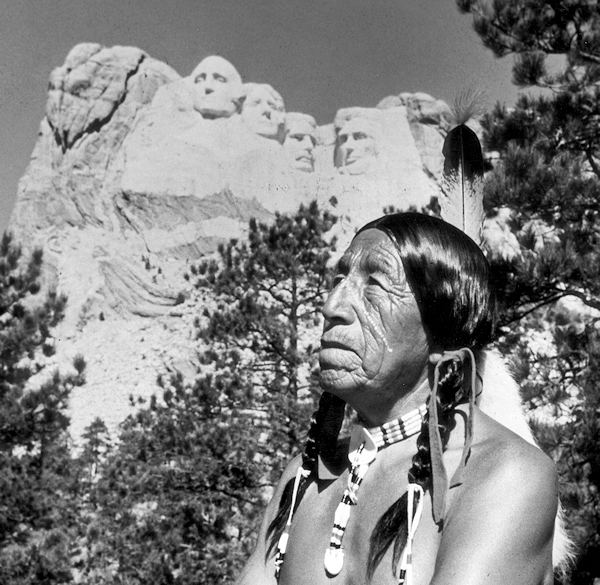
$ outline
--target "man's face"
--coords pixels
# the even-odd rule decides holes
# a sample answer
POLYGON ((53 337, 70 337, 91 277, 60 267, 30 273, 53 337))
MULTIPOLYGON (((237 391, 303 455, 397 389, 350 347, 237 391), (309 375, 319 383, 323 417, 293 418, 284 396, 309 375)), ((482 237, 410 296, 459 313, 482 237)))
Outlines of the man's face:
POLYGON ((237 112, 239 102, 242 92, 242 84, 240 75, 231 63, 219 56, 209 56, 198 65, 191 75, 195 90, 195 108, 206 118, 229 117, 237 112))
POLYGON ((258 134, 268 138, 278 138, 280 131, 283 126, 285 117, 283 101, 273 94, 266 87, 256 87, 250 91, 244 102, 242 113, 242 117, 251 130, 258 134))
POLYGON ((371 126, 368 121, 356 118, 345 123, 339 131, 337 139, 338 145, 338 165, 345 173, 354 175, 363 174, 370 171, 374 165, 377 154, 377 149, 371 126))
POLYGON ((290 158, 290 163, 293 168, 306 172, 313 172, 314 168, 314 156, 313 152, 316 145, 315 129, 308 119, 292 119, 287 124, 287 131, 284 146, 290 158))
POLYGON ((425 377, 429 353, 427 340, 416 301, 408 285, 397 248, 384 232, 371 228, 357 235, 339 262, 333 288, 323 308, 325 320, 319 357, 321 370, 320 377, 322 388, 341 397, 361 413, 379 402, 383 405, 393 403, 408 392, 425 377))

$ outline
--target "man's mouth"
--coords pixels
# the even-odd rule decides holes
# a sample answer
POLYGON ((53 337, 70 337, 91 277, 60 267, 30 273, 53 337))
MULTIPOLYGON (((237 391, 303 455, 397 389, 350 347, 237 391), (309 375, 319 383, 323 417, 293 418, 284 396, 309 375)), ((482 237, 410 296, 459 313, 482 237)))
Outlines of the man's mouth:
POLYGON ((338 349, 348 351, 357 352, 353 348, 345 344, 338 341, 321 339, 321 350, 330 349, 338 349))

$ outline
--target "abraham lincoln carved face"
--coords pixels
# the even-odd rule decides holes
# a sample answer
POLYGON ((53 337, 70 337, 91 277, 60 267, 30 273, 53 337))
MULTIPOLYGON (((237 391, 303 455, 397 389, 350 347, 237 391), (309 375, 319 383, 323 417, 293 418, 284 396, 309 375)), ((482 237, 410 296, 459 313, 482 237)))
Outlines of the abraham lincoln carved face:
POLYGON ((374 168, 378 153, 375 135, 375 129, 372 123, 365 118, 357 117, 347 121, 337 130, 335 164, 341 174, 358 175, 368 173, 374 168))

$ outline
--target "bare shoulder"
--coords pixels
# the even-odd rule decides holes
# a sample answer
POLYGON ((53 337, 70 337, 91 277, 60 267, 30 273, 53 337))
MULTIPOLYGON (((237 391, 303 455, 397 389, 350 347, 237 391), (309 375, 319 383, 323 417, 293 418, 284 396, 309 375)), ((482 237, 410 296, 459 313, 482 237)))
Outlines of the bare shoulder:
MULTIPOLYGON (((288 464, 284 470, 279 481, 276 486, 271 499, 266 509, 264 518, 263 519, 263 524, 268 526, 277 514, 282 496, 288 483, 294 479, 298 469, 302 463, 301 455, 296 455, 288 464)), ((259 535, 259 540, 263 535, 263 531, 262 529, 259 535)))
POLYGON ((533 496, 538 500, 548 500, 553 502, 557 500, 557 476, 554 463, 541 449, 527 441, 477 409, 475 413, 474 428, 474 440, 469 473, 480 489, 497 490, 510 486, 516 489, 514 496, 515 501, 533 496))
POLYGON ((461 485, 450 489, 449 504, 443 526, 441 543, 436 562, 436 578, 432 583, 453 584, 459 575, 461 584, 486 582, 490 584, 510 582, 527 584, 551 582, 552 568, 552 541, 558 500, 557 491, 557 476, 553 462, 538 448, 477 410, 474 420, 474 440, 461 485), (469 565, 464 564, 464 558, 469 558, 469 565))

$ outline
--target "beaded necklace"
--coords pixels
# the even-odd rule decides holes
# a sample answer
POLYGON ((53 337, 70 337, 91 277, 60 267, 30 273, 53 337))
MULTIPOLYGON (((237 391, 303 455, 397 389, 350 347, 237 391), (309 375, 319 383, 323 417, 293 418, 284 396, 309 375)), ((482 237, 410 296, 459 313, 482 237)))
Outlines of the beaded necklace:
MULTIPOLYGON (((325 568, 329 576, 337 576, 343 567, 344 557, 342 542, 352 505, 357 504, 357 492, 369 466, 375 458, 378 450, 418 433, 427 409, 425 404, 400 418, 375 428, 356 427, 351 439, 349 456, 351 468, 347 486, 336 510, 330 543, 325 555, 325 568)), ((429 404, 437 405, 437 395, 440 378, 440 368, 445 362, 460 361, 465 369, 463 379, 463 396, 468 397, 469 408, 465 432, 465 441, 460 463, 449 483, 443 461, 443 445, 439 429, 437 408, 430 408, 428 421, 431 463, 432 495, 432 513, 434 522, 440 526, 444 517, 447 488, 462 485, 463 476, 470 453, 473 437, 473 421, 477 388, 476 383, 477 372, 475 356, 468 347, 455 350, 450 350, 436 356, 435 362, 430 356, 430 362, 435 363, 433 384, 429 404)), ((403 585, 412 585, 412 544, 423 510, 424 490, 417 483, 409 483, 407 490, 407 540, 402 556, 398 584, 403 585)), ((293 488, 291 506, 286 525, 278 543, 275 559, 275 576, 278 581, 285 554, 300 482, 311 474, 311 469, 300 467, 297 472, 293 488)))
POLYGON ((424 415, 428 411, 425 404, 401 417, 374 428, 356 427, 351 440, 349 457, 352 463, 347 485, 335 513, 333 527, 329 545, 325 553, 324 563, 327 573, 331 576, 338 575, 343 566, 344 558, 342 542, 353 505, 357 505, 357 492, 371 464, 375 459, 378 451, 383 448, 412 436, 420 431, 424 415))
MULTIPOLYGON (((424 404, 401 417, 377 427, 367 429, 362 426, 356 426, 351 437, 349 455, 351 466, 348 482, 334 516, 334 521, 329 546, 325 553, 324 563, 327 574, 333 576, 338 575, 343 566, 344 558, 342 543, 352 506, 357 504, 357 493, 370 465, 374 461, 379 450, 417 434, 420 430, 428 407, 424 404)), ((278 542, 275 560, 275 575, 278 580, 284 560, 299 485, 302 478, 310 475, 310 470, 300 467, 297 472, 294 484, 290 511, 285 528, 278 542)), ((418 523, 418 518, 415 523, 415 531, 418 523)), ((418 497, 419 504, 423 497, 418 497)))

